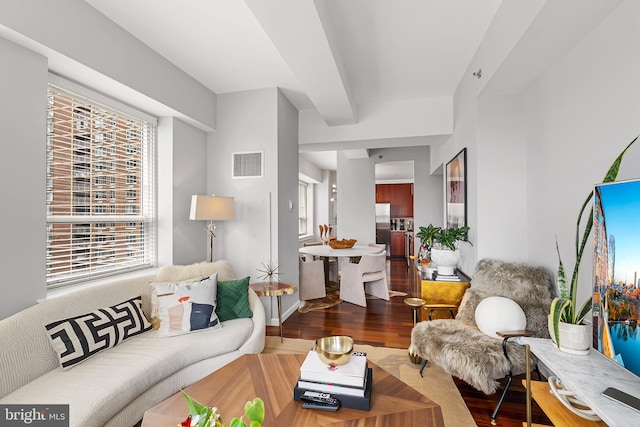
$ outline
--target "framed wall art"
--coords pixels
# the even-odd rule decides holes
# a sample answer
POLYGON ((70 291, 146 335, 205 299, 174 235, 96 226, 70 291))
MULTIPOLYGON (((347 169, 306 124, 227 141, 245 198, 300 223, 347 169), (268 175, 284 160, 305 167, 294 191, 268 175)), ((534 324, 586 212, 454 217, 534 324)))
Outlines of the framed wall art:
POLYGON ((467 225, 467 205, 466 172, 466 148, 464 148, 450 161, 447 163, 445 172, 446 186, 446 228, 457 228, 467 225))

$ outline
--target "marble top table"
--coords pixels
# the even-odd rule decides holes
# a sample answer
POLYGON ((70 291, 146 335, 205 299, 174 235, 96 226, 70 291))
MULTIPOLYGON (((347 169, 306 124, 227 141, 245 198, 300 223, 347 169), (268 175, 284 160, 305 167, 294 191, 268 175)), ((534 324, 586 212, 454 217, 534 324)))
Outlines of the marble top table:
POLYGON ((338 249, 334 249, 327 245, 315 245, 313 246, 308 246, 299 248, 299 253, 320 257, 348 257, 352 258, 356 257, 360 257, 366 254, 376 254, 382 252, 384 249, 380 247, 355 245, 351 248, 338 249))
POLYGON ((299 253, 316 257, 321 257, 324 263, 325 282, 325 286, 329 286, 329 259, 336 257, 349 257, 350 262, 357 262, 357 259, 365 254, 374 254, 381 253, 384 249, 380 247, 370 246, 361 246, 355 245, 351 248, 338 249, 334 249, 327 245, 313 245, 299 248, 299 253))
POLYGON ((521 342, 530 345, 531 352, 561 380, 564 386, 575 392, 581 400, 597 413, 600 418, 610 427, 617 427, 640 426, 640 413, 622 404, 604 397, 601 393, 608 387, 616 388, 634 396, 640 397, 640 378, 592 348, 588 355, 574 355, 562 352, 548 339, 524 337, 521 342))

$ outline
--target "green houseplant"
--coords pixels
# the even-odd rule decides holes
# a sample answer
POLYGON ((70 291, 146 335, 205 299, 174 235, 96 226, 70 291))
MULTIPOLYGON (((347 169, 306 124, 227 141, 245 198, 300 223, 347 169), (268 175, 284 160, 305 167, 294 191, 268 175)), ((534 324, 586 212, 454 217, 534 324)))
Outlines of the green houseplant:
MULTIPOLYGON (((579 269, 582 258, 593 224, 593 206, 587 211, 587 207, 593 196, 591 191, 582 205, 578 215, 576 226, 575 251, 576 259, 570 281, 567 280, 566 271, 561 258, 556 238, 556 248, 559 262, 557 276, 559 296, 553 300, 550 308, 549 323, 550 333, 557 347, 561 350, 560 333, 560 326, 562 322, 572 325, 581 325, 592 307, 592 298, 591 294, 579 307, 577 300, 577 293, 579 269), (586 223, 581 235, 581 225, 586 212, 586 223)), ((625 154, 638 138, 636 136, 619 155, 610 167, 603 179, 603 183, 612 182, 616 180, 622 160, 625 154)))
POLYGON ((437 227, 431 224, 427 227, 420 226, 416 237, 420 239, 422 245, 429 251, 435 247, 437 249, 443 249, 447 248, 451 250, 456 250, 457 246, 456 243, 460 241, 470 243, 467 236, 468 236, 469 227, 465 226, 457 228, 445 228, 437 227))
MULTIPOLYGON (((209 407, 200 403, 192 398, 186 393, 181 391, 185 398, 186 398, 189 410, 189 416, 181 423, 179 427, 225 427, 224 422, 216 407, 209 407)), ((229 427, 261 427, 264 421, 265 412, 264 403, 258 396, 252 400, 246 402, 244 409, 246 414, 241 418, 234 417, 230 422, 229 427), (249 422, 248 426, 243 419, 245 416, 249 422)))
POLYGON ((455 228, 443 228, 434 226, 431 224, 427 227, 419 227, 419 232, 415 234, 421 241, 422 246, 426 249, 429 259, 435 263, 438 267, 439 274, 453 274, 453 270, 460 258, 460 254, 458 250, 458 242, 466 242, 470 243, 467 236, 470 228, 466 226, 455 228))

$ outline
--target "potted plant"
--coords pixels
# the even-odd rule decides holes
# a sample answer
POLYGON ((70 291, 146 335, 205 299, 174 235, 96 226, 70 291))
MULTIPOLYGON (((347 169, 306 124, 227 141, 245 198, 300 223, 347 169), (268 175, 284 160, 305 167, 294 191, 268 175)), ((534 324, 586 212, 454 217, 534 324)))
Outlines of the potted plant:
MULTIPOLYGON (((184 390, 180 390, 186 399, 189 410, 189 416, 177 427, 225 427, 225 424, 217 408, 204 405, 190 397, 184 390)), ((264 403, 261 398, 255 397, 253 400, 247 401, 244 408, 246 412, 242 418, 234 417, 230 422, 229 427, 261 427, 264 421, 265 413, 264 403), (245 416, 249 424, 244 421, 245 416)))
MULTIPOLYGON (((580 263, 593 225, 593 205, 587 212, 587 206, 594 195, 591 191, 580 209, 576 225, 576 260, 570 282, 567 281, 566 272, 560 254, 556 238, 556 247, 559 262, 557 277, 559 296, 552 301, 549 318, 549 331, 553 341, 560 350, 576 354, 585 354, 589 352, 592 332, 591 325, 585 322, 585 318, 592 307, 592 298, 591 294, 579 307, 577 300, 577 293, 579 270, 580 263), (581 224, 586 211, 588 216, 581 237, 580 234, 581 224)), ((615 160, 604 177, 603 183, 612 182, 616 180, 623 157, 626 152, 637 139, 636 136, 615 160)))
POLYGON ((465 226, 457 228, 446 228, 436 227, 431 224, 427 227, 419 227, 419 231, 415 236, 421 239, 421 244, 425 247, 429 255, 430 260, 438 267, 438 273, 445 275, 453 274, 453 271, 460 258, 458 247, 459 242, 465 242, 469 243, 468 236, 469 227, 465 226))

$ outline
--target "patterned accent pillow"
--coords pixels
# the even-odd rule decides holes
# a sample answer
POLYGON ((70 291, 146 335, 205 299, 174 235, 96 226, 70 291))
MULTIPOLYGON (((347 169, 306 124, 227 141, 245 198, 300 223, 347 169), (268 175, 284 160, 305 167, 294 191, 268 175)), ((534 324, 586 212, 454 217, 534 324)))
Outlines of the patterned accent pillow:
POLYGON ((253 314, 250 308, 248 296, 248 292, 250 277, 236 280, 222 281, 218 281, 217 298, 217 303, 216 312, 221 322, 238 318, 251 318, 253 314))
POLYGON ((158 336, 173 336, 209 328, 220 328, 220 322, 215 311, 216 307, 217 273, 207 278, 190 282, 166 283, 152 283, 154 293, 157 299, 159 325, 158 330, 158 336))
POLYGON ((54 349, 58 355, 61 367, 66 370, 84 361, 101 351, 113 347, 126 339, 142 333, 151 329, 151 325, 143 314, 141 303, 141 295, 121 303, 78 316, 53 322, 45 325, 54 349))

